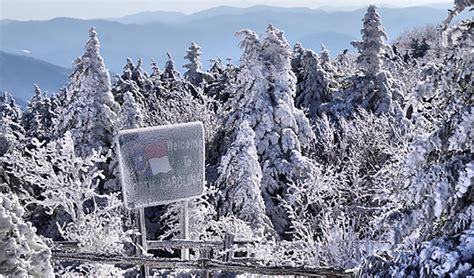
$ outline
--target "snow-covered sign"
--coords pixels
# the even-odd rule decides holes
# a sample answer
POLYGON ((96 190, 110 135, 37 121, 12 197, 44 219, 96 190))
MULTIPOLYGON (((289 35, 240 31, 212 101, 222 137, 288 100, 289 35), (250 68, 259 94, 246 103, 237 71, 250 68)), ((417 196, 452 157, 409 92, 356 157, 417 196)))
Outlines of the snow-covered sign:
POLYGON ((202 123, 198 122, 145 128, 125 130, 119 132, 117 143, 117 153, 121 175, 122 189, 126 206, 131 209, 148 207, 193 198, 202 194, 204 183, 204 131, 202 123))

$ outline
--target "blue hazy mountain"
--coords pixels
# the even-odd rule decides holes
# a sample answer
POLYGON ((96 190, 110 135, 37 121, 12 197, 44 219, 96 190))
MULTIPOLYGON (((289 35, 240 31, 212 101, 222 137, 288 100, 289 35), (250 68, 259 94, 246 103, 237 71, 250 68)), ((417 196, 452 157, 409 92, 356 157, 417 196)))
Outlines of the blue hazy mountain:
MULTIPOLYGON (((238 46, 239 39, 234 36, 236 31, 246 28, 262 33, 270 23, 285 31, 285 35, 292 44, 298 41, 305 47, 319 51, 321 42, 325 44, 334 56, 346 49, 353 51, 349 41, 359 38, 365 9, 350 11, 334 11, 330 12, 305 8, 286 8, 263 6, 256 6, 248 8, 238 8, 222 6, 189 15, 172 12, 145 12, 124 17, 104 20, 84 20, 69 18, 57 18, 45 21, 20 21, 6 20, 0 21, 0 50, 17 54, 27 52, 30 56, 67 68, 71 67, 72 61, 83 53, 83 46, 88 37, 89 26, 96 26, 102 45, 101 51, 107 65, 111 71, 120 73, 127 57, 135 59, 142 57, 146 66, 150 58, 154 58, 160 65, 164 65, 167 51, 171 52, 180 71, 184 61, 183 57, 190 43, 194 41, 202 47, 202 60, 205 67, 208 60, 217 56, 222 58, 233 57, 234 64, 238 62, 241 52, 238 46)), ((408 8, 380 8, 379 12, 390 40, 394 39, 404 31, 429 24, 435 24, 443 20, 447 14, 446 10, 427 7, 412 7, 408 8)), ((18 69, 22 69, 23 65, 13 65, 18 69)), ((56 68, 54 76, 61 71, 56 68)), ((58 84, 56 79, 51 83, 58 84)), ((14 94, 24 94, 20 92, 14 94)))
POLYGON ((33 58, 21 55, 14 55, 0 51, 0 91, 7 91, 12 93, 15 97, 19 105, 24 107, 26 103, 34 93, 34 84, 38 84, 42 90, 52 92, 57 92, 67 81, 70 70, 66 68, 61 67, 33 58))
MULTIPOLYGON (((0 41, 0 50, 18 54, 23 48, 31 51, 31 56, 65 67, 70 67, 73 59, 82 53, 82 47, 88 35, 87 29, 94 24, 99 34, 102 45, 102 52, 108 66, 113 72, 120 72, 127 57, 135 58, 142 57, 146 62, 152 57, 158 60, 159 64, 164 64, 165 52, 169 51, 174 55, 178 65, 182 65, 184 53, 192 40, 202 47, 204 61, 218 55, 224 58, 231 56, 236 60, 240 55, 238 40, 233 34, 244 27, 261 32, 270 23, 283 30, 291 43, 299 41, 306 47, 319 49, 320 43, 325 43, 334 55, 346 48, 351 48, 349 41, 360 37, 361 21, 366 9, 344 12, 329 12, 304 8, 280 8, 264 6, 257 6, 249 8, 218 7, 189 15, 166 12, 148 12, 110 20, 83 20, 67 18, 58 18, 46 21, 8 21, 0 24, 0 35, 5 38, 0 41)), ((379 10, 386 30, 392 39, 404 31, 414 27, 437 23, 447 15, 445 10, 422 7, 412 7, 410 8, 383 8, 379 10)))
POLYGON ((147 11, 134 14, 121 17, 106 19, 111 21, 115 21, 126 24, 145 24, 157 22, 171 24, 182 22, 187 16, 183 13, 178 12, 156 11, 147 11))

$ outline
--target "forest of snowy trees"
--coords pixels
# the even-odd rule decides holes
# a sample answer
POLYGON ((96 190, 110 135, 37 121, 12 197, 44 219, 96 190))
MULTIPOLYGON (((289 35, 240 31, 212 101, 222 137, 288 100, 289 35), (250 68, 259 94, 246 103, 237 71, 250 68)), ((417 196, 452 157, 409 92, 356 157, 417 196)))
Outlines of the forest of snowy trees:
MULTIPOLYGON (((376 6, 369 6, 362 22, 360 40, 351 42, 358 54, 341 53, 333 58, 323 44, 320 51, 311 50, 298 43, 292 48, 282 31, 271 25, 260 35, 250 30, 236 32, 243 52, 238 65, 216 58, 206 71, 200 62, 201 48, 192 41, 184 56, 188 61, 181 76, 170 53, 162 70, 153 60, 151 73, 142 68, 143 61, 127 59, 120 75, 111 78, 100 52, 99 31, 91 28, 82 55, 73 61, 73 71, 61 92, 43 92, 37 85, 27 107, 22 112, 9 92, 0 93, 0 274, 13 277, 25 275, 52 277, 58 275, 120 276, 135 271, 118 266, 95 263, 62 264, 52 260, 50 247, 53 241, 77 241, 80 251, 113 254, 133 254, 137 231, 133 214, 123 206, 114 140, 120 130, 196 121, 204 123, 206 146, 206 193, 190 203, 190 233, 192 239, 221 240, 226 232, 241 238, 258 241, 246 251, 263 265, 279 266, 284 265, 322 267, 350 270, 363 277, 465 277, 473 274, 474 246, 474 167, 473 20, 457 21, 455 15, 474 6, 473 0, 456 0, 446 19, 437 26, 429 26, 406 32, 389 44, 376 6)), ((173 204, 145 209, 148 239, 168 239, 179 236, 179 206, 173 204)))

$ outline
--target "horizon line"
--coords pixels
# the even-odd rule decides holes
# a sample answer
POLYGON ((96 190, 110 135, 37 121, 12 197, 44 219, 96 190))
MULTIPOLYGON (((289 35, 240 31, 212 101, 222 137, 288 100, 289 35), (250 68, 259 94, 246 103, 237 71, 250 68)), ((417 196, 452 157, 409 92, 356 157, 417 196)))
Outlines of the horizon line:
MULTIPOLYGON (((266 4, 256 4, 243 7, 234 5, 220 5, 189 12, 180 11, 169 9, 148 9, 116 16, 92 17, 88 18, 88 17, 62 15, 40 19, 25 19, 3 18, 3 14, 0 14, 0 21, 48 21, 61 18, 66 18, 82 20, 104 20, 111 21, 122 18, 145 13, 157 13, 161 12, 166 13, 176 13, 187 17, 198 14, 203 12, 221 8, 227 8, 244 10, 259 7, 275 8, 292 10, 293 9, 304 9, 314 11, 319 11, 328 13, 343 12, 353 12, 358 10, 365 9, 369 5, 355 5, 343 7, 344 6, 322 6, 318 7, 296 6, 292 7, 266 4)), ((390 9, 397 9, 414 8, 419 7, 440 10, 447 9, 440 6, 444 5, 448 5, 452 2, 444 2, 442 3, 433 3, 397 6, 388 4, 376 5, 377 8, 390 9)))

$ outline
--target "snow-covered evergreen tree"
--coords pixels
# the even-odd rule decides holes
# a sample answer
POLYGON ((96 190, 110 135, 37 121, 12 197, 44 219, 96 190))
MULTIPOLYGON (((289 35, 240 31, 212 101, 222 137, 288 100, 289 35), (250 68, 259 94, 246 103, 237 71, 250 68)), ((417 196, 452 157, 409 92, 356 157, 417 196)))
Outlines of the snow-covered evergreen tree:
POLYGON ((41 102, 42 98, 46 95, 46 93, 41 91, 40 87, 36 84, 34 84, 34 87, 35 93, 31 99, 30 100, 28 104, 27 109, 31 107, 36 105, 36 104, 41 102))
POLYGON ((319 56, 322 64, 328 64, 330 61, 330 56, 329 49, 323 44, 321 44, 321 51, 319 56))
POLYGON ((7 92, 0 92, 0 156, 7 152, 10 148, 21 145, 21 140, 24 139, 24 130, 21 124, 21 120, 22 114, 21 110, 15 101, 12 95, 7 92))
MULTIPOLYGON (((141 104, 136 102, 133 92, 127 91, 123 95, 121 91, 130 87, 136 90, 134 95, 142 96, 136 82, 130 79, 125 81, 121 77, 112 91, 119 96, 122 96, 122 102, 119 120, 119 130, 140 128, 145 126, 145 122, 146 118, 141 111, 147 111, 143 107, 151 100, 149 99, 141 100, 146 102, 141 104)), ((119 177, 120 175, 118 165, 118 157, 113 157, 109 164, 109 171, 116 177, 110 179, 104 184, 104 188, 111 191, 119 191, 121 187, 120 186, 119 177)), ((152 98, 153 102, 155 102, 157 98, 152 98)))
POLYGON ((348 49, 345 49, 342 53, 338 54, 334 61, 334 65, 336 69, 336 72, 343 78, 341 79, 346 79, 347 77, 355 75, 359 70, 355 62, 357 58, 352 54, 348 53, 348 49))
POLYGON ((399 81, 393 78, 390 73, 382 68, 386 53, 390 53, 390 48, 383 43, 386 36, 380 21, 380 17, 376 11, 375 6, 370 5, 363 20, 362 40, 352 42, 352 45, 359 50, 359 54, 356 60, 357 64, 364 74, 352 76, 349 80, 349 86, 345 87, 335 95, 336 103, 334 103, 332 109, 336 114, 349 115, 353 113, 357 107, 366 109, 376 114, 388 114, 396 115, 400 122, 404 116, 401 107, 404 101, 405 89, 399 81))
POLYGON ((133 129, 138 128, 143 126, 143 116, 140 110, 139 106, 136 102, 131 92, 127 92, 124 97, 124 101, 121 110, 121 129, 133 129))
POLYGON ((334 79, 341 75, 341 73, 338 73, 335 66, 333 64, 330 57, 330 53, 328 48, 323 44, 321 44, 321 51, 319 55, 320 59, 321 66, 325 71, 329 73, 330 76, 334 79))
POLYGON ((182 66, 187 69, 184 75, 185 80, 189 81, 193 86, 200 88, 203 82, 211 82, 213 79, 212 75, 207 73, 202 70, 202 65, 200 61, 200 56, 202 55, 201 48, 194 42, 192 42, 190 47, 188 48, 186 56, 184 58, 190 62, 182 66))
POLYGON ((121 105, 123 105, 125 99, 125 95, 130 92, 134 97, 138 103, 144 105, 144 97, 140 91, 140 89, 136 83, 131 79, 131 71, 125 70, 123 74, 119 76, 116 82, 112 88, 112 93, 114 96, 115 101, 121 105))
POLYGON ((40 140, 47 140, 52 137, 57 121, 57 114, 54 112, 52 103, 50 98, 35 84, 35 94, 30 101, 27 107, 22 116, 22 124, 25 131, 25 135, 30 138, 34 137, 40 140))
POLYGON ((143 89, 145 93, 149 91, 151 84, 149 80, 149 77, 146 71, 144 71, 142 67, 142 63, 143 63, 141 58, 138 58, 136 66, 133 66, 133 62, 132 64, 131 75, 131 79, 135 81, 139 87, 143 89))
POLYGON ((220 195, 219 210, 221 215, 226 216, 234 215, 238 218, 248 222, 257 232, 261 233, 268 228, 269 221, 265 213, 265 205, 262 196, 261 184, 262 174, 255 145, 255 135, 247 121, 243 121, 237 129, 232 144, 222 158, 219 168, 219 178, 217 182, 220 186, 220 195))
POLYGON ((47 96, 43 99, 42 108, 42 116, 41 129, 43 133, 38 132, 37 134, 37 138, 41 138, 47 140, 51 138, 54 133, 55 127, 57 123, 58 114, 54 111, 54 104, 51 99, 47 96))
POLYGON ((35 135, 37 130, 41 129, 40 123, 42 116, 39 111, 42 104, 43 99, 45 96, 39 87, 35 83, 34 87, 35 91, 34 95, 29 102, 27 107, 22 116, 22 125, 25 130, 26 135, 30 137, 36 137, 35 135))
POLYGON ((297 97, 302 90, 300 88, 300 84, 304 77, 304 71, 302 63, 302 59, 305 50, 301 43, 297 42, 294 46, 293 48, 291 62, 291 68, 296 78, 296 95, 297 97))
POLYGON ((8 196, 0 192, 0 275, 7 277, 53 277, 54 275, 51 263, 51 251, 42 238, 36 235, 36 230, 31 223, 23 220, 24 210, 17 199, 14 195, 8 196))
POLYGON ((387 49, 387 45, 384 44, 384 40, 386 40, 387 36, 382 26, 380 15, 378 14, 374 5, 370 5, 368 8, 363 20, 363 28, 361 31, 362 37, 362 41, 354 41, 350 43, 359 50, 359 55, 356 61, 358 65, 365 74, 374 76, 381 71, 383 62, 384 55, 387 49))
POLYGON ((15 100, 11 94, 7 92, 1 92, 0 95, 0 115, 2 119, 7 117, 17 122, 21 119, 21 115, 22 113, 20 107, 16 104, 15 100))
POLYGON ((310 117, 314 119, 320 114, 322 110, 327 109, 321 106, 327 105, 331 102, 332 94, 336 87, 334 79, 332 77, 332 73, 326 71, 322 66, 321 60, 316 53, 310 50, 304 50, 304 53, 301 58, 301 63, 302 67, 300 71, 301 79, 298 83, 298 88, 295 100, 296 106, 302 109, 307 109, 310 117))
POLYGON ((230 110, 226 122, 226 130, 236 129, 242 121, 247 120, 255 133, 255 144, 263 174, 262 181, 263 195, 267 211, 277 231, 282 235, 289 227, 285 212, 280 203, 279 198, 284 198, 289 185, 294 179, 304 178, 308 161, 302 154, 302 146, 306 146, 314 135, 310 127, 309 122, 302 111, 295 108, 293 100, 295 92, 295 77, 290 68, 291 49, 282 32, 270 25, 261 40, 253 31, 245 30, 238 32, 244 52, 241 58, 241 64, 237 82, 235 95, 228 105, 230 110))
POLYGON ((91 154, 93 149, 97 149, 101 148, 105 151, 110 148, 117 128, 117 118, 120 107, 111 93, 111 87, 109 74, 105 66, 104 61, 99 51, 100 45, 94 26, 89 31, 89 39, 85 45, 85 53, 74 61, 73 70, 67 86, 66 103, 59 116, 57 131, 59 135, 63 134, 67 131, 70 131, 76 146, 76 150, 79 155, 84 156, 91 154))
POLYGON ((301 69, 302 65, 302 57, 304 53, 305 50, 301 44, 301 43, 298 42, 294 45, 292 53, 291 65, 292 69, 295 74, 297 78, 297 80, 299 80, 299 76, 298 75, 301 69))
MULTIPOLYGON (((160 88, 155 88, 156 95, 160 98, 165 97, 169 94, 175 94, 179 95, 186 94, 191 94, 194 98, 198 99, 202 99, 202 88, 197 86, 189 81, 185 79, 181 79, 179 72, 175 69, 173 60, 170 53, 168 53, 168 61, 166 62, 165 69, 161 77, 162 83, 160 88), (163 96, 159 95, 163 94, 163 96)), ((197 76, 210 75, 201 71, 197 72, 197 76)), ((212 79, 209 79, 208 82, 212 82, 212 79)))
POLYGON ((221 58, 217 57, 213 59, 208 60, 211 64, 209 69, 208 72, 210 74, 215 78, 213 79, 217 79, 219 75, 223 74, 224 70, 225 72, 225 67, 223 63, 222 62, 221 58))
MULTIPOLYGON (((122 75, 118 77, 116 81, 112 87, 111 91, 116 101, 122 106, 124 105, 126 94, 131 93, 137 106, 136 110, 140 111, 143 123, 142 126, 150 125, 151 120, 150 117, 153 117, 153 109, 151 108, 156 101, 156 89, 161 87, 161 75, 150 77, 141 67, 141 62, 140 59, 136 67, 130 58, 127 58, 127 62, 125 66, 122 75)), ((122 120, 121 125, 124 124, 122 120)), ((122 117, 123 113, 121 113, 122 117)))
POLYGON ((199 87, 201 81, 202 81, 199 75, 201 74, 198 73, 202 72, 202 65, 200 61, 200 57, 202 54, 200 46, 199 46, 194 42, 192 42, 190 47, 188 49, 185 57, 184 58, 190 61, 186 64, 182 66, 188 70, 184 73, 184 78, 190 82, 194 85, 199 87))
MULTIPOLYGON (((217 58, 218 59, 214 59, 208 73, 212 75, 213 81, 205 85, 204 90, 205 94, 223 103, 227 101, 232 93, 232 89, 234 85, 236 79, 238 68, 229 62, 227 65, 223 65, 221 59, 217 58)), ((220 107, 215 107, 215 110, 219 108, 220 107)))
POLYGON ((169 82, 178 80, 180 77, 180 76, 179 72, 175 69, 175 65, 174 61, 170 52, 167 53, 168 60, 166 61, 165 68, 162 74, 162 80, 167 81, 169 82))
POLYGON ((155 80, 159 80, 157 81, 161 82, 161 77, 162 73, 163 73, 158 65, 154 59, 151 59, 150 66, 151 64, 151 68, 150 79, 155 80))
POLYGON ((151 72, 150 77, 160 76, 162 73, 162 72, 158 65, 154 59, 151 59, 150 66, 151 64, 151 72))
POLYGON ((66 104, 66 89, 67 88, 63 87, 56 93, 51 95, 51 101, 52 109, 58 116, 60 112, 66 104))

